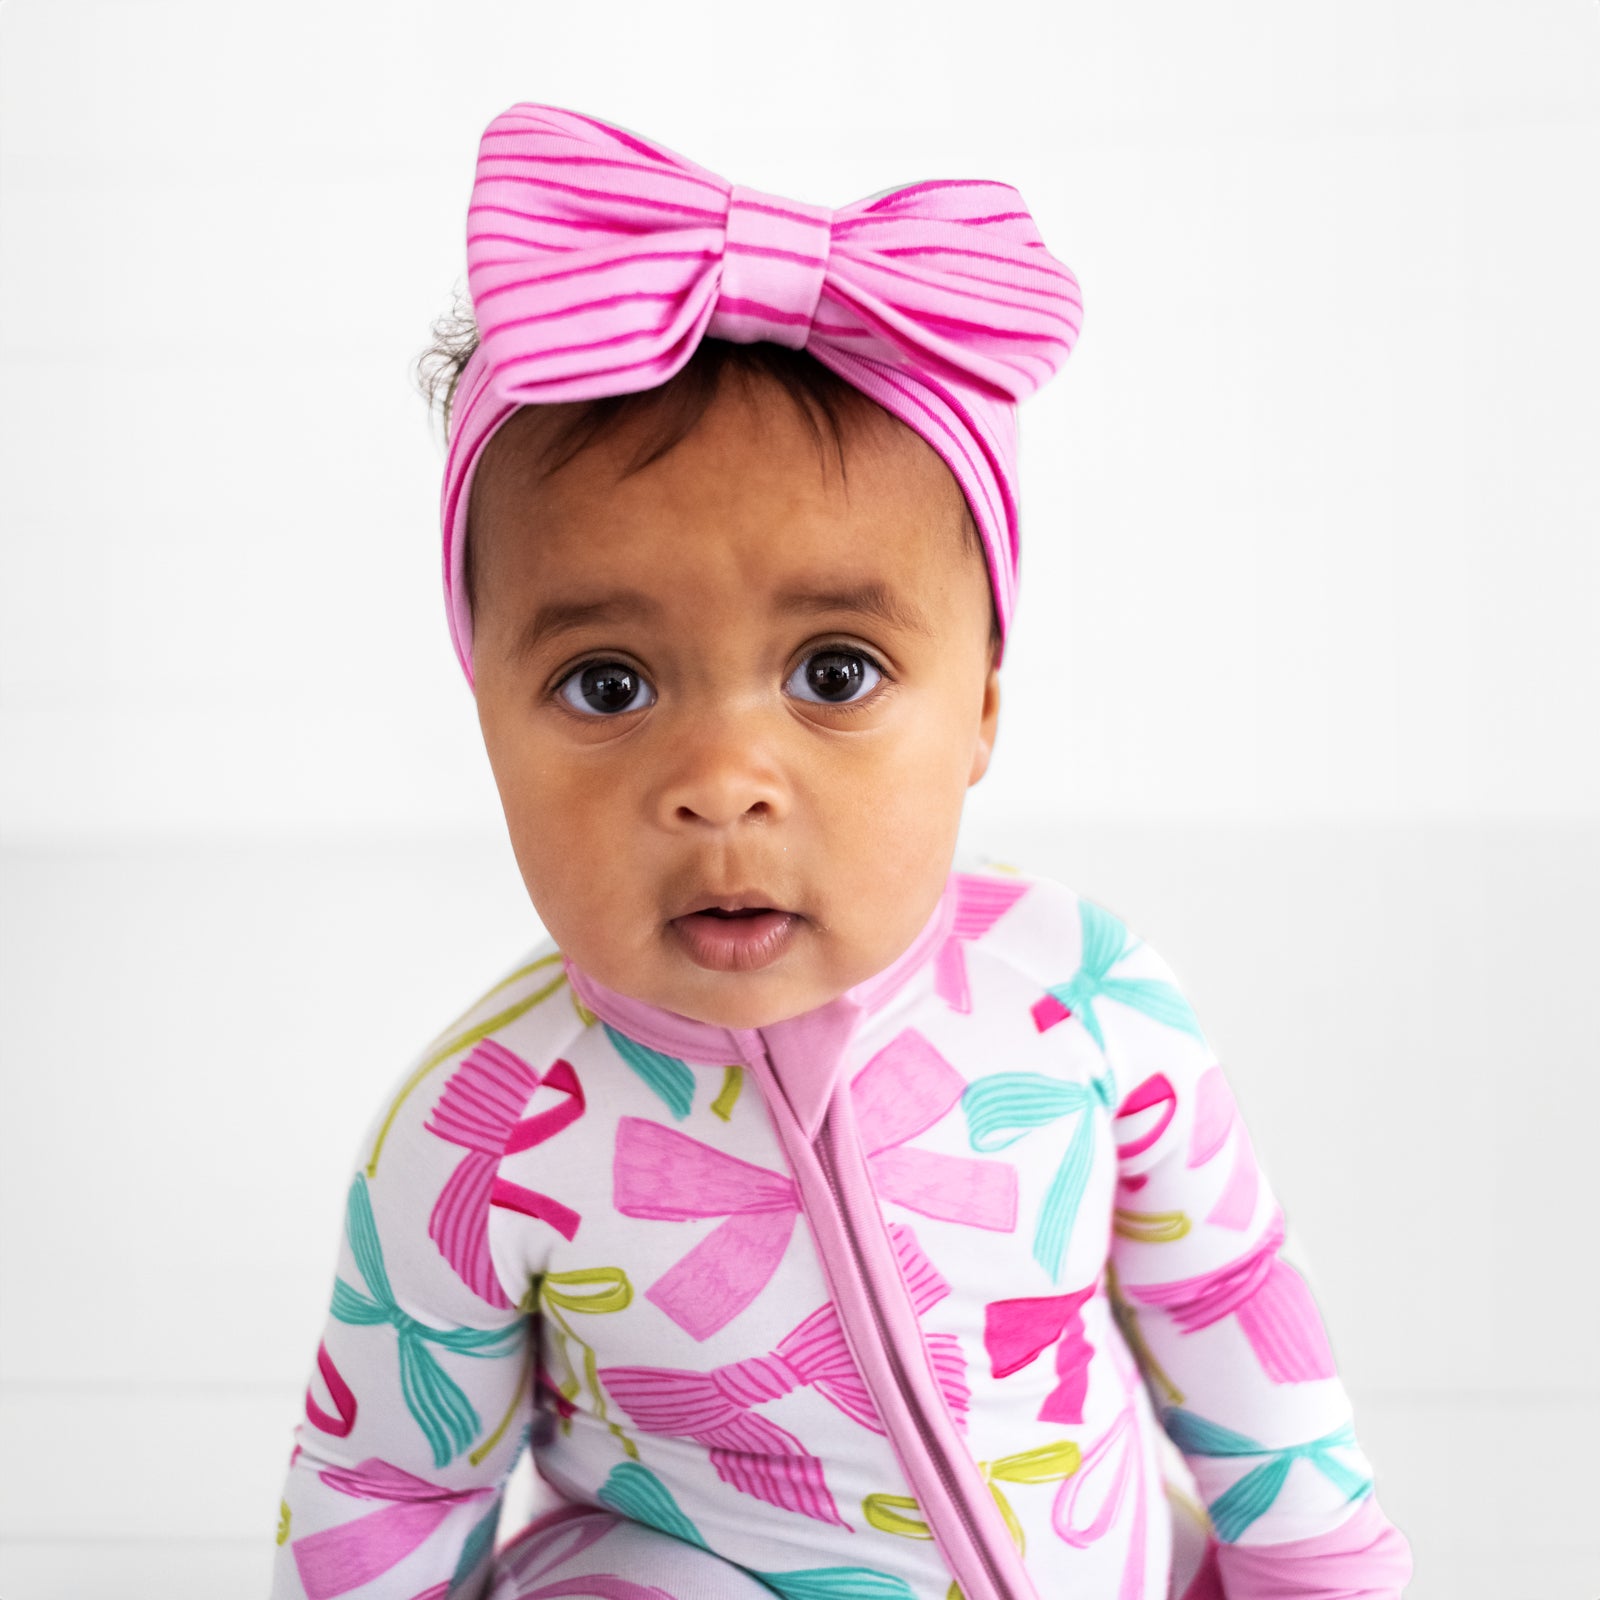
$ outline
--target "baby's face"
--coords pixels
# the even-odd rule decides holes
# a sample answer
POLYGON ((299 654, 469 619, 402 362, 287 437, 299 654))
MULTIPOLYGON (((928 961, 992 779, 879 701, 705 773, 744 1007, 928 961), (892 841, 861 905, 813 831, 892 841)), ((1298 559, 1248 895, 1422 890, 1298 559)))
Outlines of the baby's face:
POLYGON ((542 419, 526 411, 502 427, 480 464, 472 533, 477 579, 473 664, 479 718, 519 866, 534 906, 558 947, 603 985, 686 1016, 730 1027, 760 1027, 823 1004, 892 963, 933 913, 953 858, 964 793, 987 767, 999 709, 986 570, 961 533, 962 499, 949 470, 924 441, 886 415, 847 437, 848 491, 787 398, 761 381, 748 392, 727 382, 694 432, 642 471, 620 478, 637 440, 632 426, 592 445, 541 481, 516 435, 542 419))

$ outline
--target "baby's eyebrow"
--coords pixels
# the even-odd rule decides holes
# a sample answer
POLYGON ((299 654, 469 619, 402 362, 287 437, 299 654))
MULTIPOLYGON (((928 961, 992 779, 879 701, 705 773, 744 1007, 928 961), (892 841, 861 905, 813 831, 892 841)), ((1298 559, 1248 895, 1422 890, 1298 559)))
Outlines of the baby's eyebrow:
MULTIPOLYGON (((828 589, 796 588, 783 591, 775 598, 774 611, 783 616, 853 613, 878 619, 891 627, 932 637, 935 630, 920 609, 879 580, 871 580, 828 589)), ((583 599, 549 600, 541 603, 511 644, 512 661, 527 659, 546 640, 597 622, 602 623, 643 616, 658 617, 664 608, 654 596, 626 588, 583 599)))
POLYGON ((782 615, 810 615, 833 612, 851 612, 872 617, 896 629, 932 636, 935 630, 921 610, 880 581, 870 580, 840 588, 824 589, 793 589, 782 592, 777 598, 775 608, 782 615))
POLYGON ((614 621, 632 616, 659 615, 662 609, 660 602, 650 595, 634 590, 615 590, 586 599, 552 600, 541 603, 513 640, 510 652, 512 660, 526 659, 547 638, 578 629, 591 623, 614 621))

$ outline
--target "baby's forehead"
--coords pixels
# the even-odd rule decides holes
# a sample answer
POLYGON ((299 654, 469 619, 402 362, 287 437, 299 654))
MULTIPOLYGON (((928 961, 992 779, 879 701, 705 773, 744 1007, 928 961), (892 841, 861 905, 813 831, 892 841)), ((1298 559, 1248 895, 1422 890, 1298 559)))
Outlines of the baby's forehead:
POLYGON ((526 539, 541 531, 547 544, 570 532, 581 546, 628 523, 653 528, 670 541, 684 520, 759 518, 788 547, 821 551, 845 535, 866 542, 892 540, 909 529, 952 529, 982 558, 982 547, 967 499, 946 463, 913 431, 869 400, 825 425, 790 395, 781 393, 714 403, 685 429, 662 429, 645 409, 623 414, 620 421, 588 403, 521 407, 491 438, 479 462, 472 491, 471 526, 474 540, 526 539))

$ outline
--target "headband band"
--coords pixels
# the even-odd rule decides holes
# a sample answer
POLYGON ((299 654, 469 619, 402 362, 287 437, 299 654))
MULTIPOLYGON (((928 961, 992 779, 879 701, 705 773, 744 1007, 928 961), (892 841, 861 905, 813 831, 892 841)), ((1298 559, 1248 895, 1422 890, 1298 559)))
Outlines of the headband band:
POLYGON ((1015 605, 1018 555, 1016 403, 1054 376, 1074 346, 1082 316, 1078 281, 1047 250, 1017 190, 988 180, 932 180, 894 189, 834 210, 738 186, 653 142, 573 111, 521 102, 494 119, 482 137, 467 226, 468 283, 480 340, 458 379, 451 415, 441 502, 444 588, 453 643, 469 684, 473 683, 471 620, 462 576, 472 472, 489 438, 518 408, 650 389, 679 372, 703 337, 800 347, 912 428, 943 458, 964 491, 982 540, 1003 645, 1015 605))

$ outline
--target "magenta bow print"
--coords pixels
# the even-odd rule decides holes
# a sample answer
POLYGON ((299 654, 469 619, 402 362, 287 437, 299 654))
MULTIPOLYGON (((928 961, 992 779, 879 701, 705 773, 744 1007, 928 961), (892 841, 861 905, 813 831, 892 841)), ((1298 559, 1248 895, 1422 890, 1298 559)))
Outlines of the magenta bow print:
POLYGON ((1032 1363, 1043 1351, 1054 1345, 1058 1382, 1037 1413, 1039 1420, 1081 1424, 1093 1346, 1087 1338, 1082 1316, 1082 1306, 1094 1294, 1094 1284, 1065 1295, 992 1302, 985 1307, 984 1343, 995 1379, 1004 1378, 1032 1363))
POLYGON ((1119 1166, 1118 1185, 1134 1193, 1149 1183, 1148 1173, 1126 1171, 1126 1163, 1155 1148, 1175 1118, 1177 1106, 1176 1090, 1164 1073, 1157 1073, 1134 1087, 1117 1109, 1112 1123, 1119 1166))
POLYGON ((427 1131, 468 1150, 441 1191, 430 1218, 428 1233, 453 1269, 474 1292, 496 1308, 510 1309, 490 1258, 487 1223, 491 1206, 503 1207, 543 1220, 571 1241, 581 1220, 579 1213, 554 1198, 496 1176, 502 1156, 539 1145, 575 1122, 585 1111, 584 1094, 571 1063, 559 1058, 541 1079, 528 1063, 491 1037, 474 1046, 451 1075, 426 1125, 427 1131), (520 1115, 540 1084, 562 1097, 556 1104, 525 1119, 520 1115))
MULTIPOLYGON (((329 1468, 317 1474, 323 1483, 343 1494, 387 1503, 379 1510, 292 1541, 291 1550, 308 1600, 329 1600, 363 1586, 389 1571, 428 1540, 437 1528, 463 1506, 485 1504, 497 1520, 497 1490, 491 1486, 456 1492, 428 1482, 378 1458, 365 1459, 353 1468, 329 1468)), ((483 1546, 484 1539, 469 1533, 463 1557, 483 1546)))
MULTIPOLYGON (((710 1337, 752 1303, 778 1268, 799 1214, 799 1196, 791 1178, 724 1154, 681 1132, 642 1118, 619 1118, 614 1157, 614 1201, 622 1215, 651 1220, 726 1219, 648 1288, 645 1297, 698 1340, 710 1337)), ((850 1093, 870 1172, 880 1196, 921 1214, 993 1231, 1011 1231, 1017 1220, 1017 1178, 1010 1164, 907 1148, 906 1143, 929 1129, 957 1106, 966 1083, 955 1070, 916 1029, 905 1029, 875 1054, 852 1080, 850 1093)))
POLYGON ((326 1386, 336 1414, 326 1413, 315 1400, 312 1388, 308 1382, 304 1405, 307 1419, 320 1430, 336 1437, 347 1437, 357 1421, 358 1407, 356 1398, 331 1358, 324 1341, 319 1342, 316 1360, 318 1370, 326 1386))
MULTIPOLYGON (((847 1346, 835 1307, 829 1302, 806 1318, 773 1351, 703 1372, 641 1367, 600 1368, 599 1378, 620 1407, 641 1431, 691 1438, 706 1446, 719 1477, 731 1486, 777 1507, 848 1529, 825 1482, 822 1464, 795 1436, 752 1409, 801 1387, 810 1387, 853 1420, 881 1435, 885 1431, 847 1346)), ((892 1223, 889 1228, 897 1260, 916 1312, 920 1316, 950 1293, 948 1285, 922 1252, 910 1228, 892 1223)), ((970 1400, 959 1342, 952 1334, 923 1335, 935 1376, 958 1425, 964 1426, 970 1400)))
POLYGON ((1006 911, 1027 892, 1027 884, 968 874, 955 874, 956 904, 952 930, 934 957, 935 991, 954 1010, 963 1014, 972 1012, 972 1000, 964 949, 965 943, 985 935, 1006 911))
POLYGON ((1336 1369, 1321 1319, 1305 1280, 1277 1253, 1285 1238, 1283 1214, 1278 1211, 1259 1245, 1247 1257, 1212 1272, 1163 1284, 1121 1284, 1127 1297, 1165 1309, 1185 1335, 1207 1327, 1231 1314, 1235 1315, 1266 1375, 1276 1385, 1334 1376, 1336 1369))

